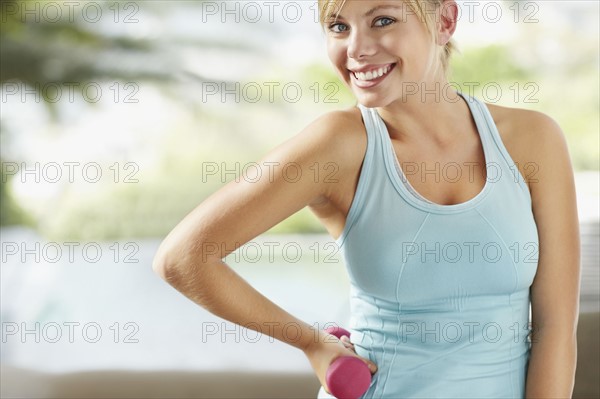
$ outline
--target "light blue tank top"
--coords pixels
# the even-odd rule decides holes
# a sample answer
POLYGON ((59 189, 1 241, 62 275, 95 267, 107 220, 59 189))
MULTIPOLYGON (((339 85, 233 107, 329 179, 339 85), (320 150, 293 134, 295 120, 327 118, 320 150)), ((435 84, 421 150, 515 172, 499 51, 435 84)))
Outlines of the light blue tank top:
MULTIPOLYGON (((473 97, 459 93, 468 104, 478 130, 486 159, 487 177, 483 191, 466 202, 453 205, 440 205, 427 200, 414 190, 400 168, 386 126, 376 110, 359 105, 367 133, 367 146, 355 195, 348 214, 345 227, 338 241, 350 278, 350 325, 345 327, 350 330, 357 354, 376 363, 379 367, 364 398, 523 398, 530 351, 530 288, 537 270, 538 238, 529 189, 502 142, 492 117, 484 103, 473 97)), ((454 179, 458 168, 449 165, 440 165, 439 178, 454 179)), ((318 398, 331 398, 321 386, 318 398)), ((469 169, 461 164, 462 172, 469 169)))

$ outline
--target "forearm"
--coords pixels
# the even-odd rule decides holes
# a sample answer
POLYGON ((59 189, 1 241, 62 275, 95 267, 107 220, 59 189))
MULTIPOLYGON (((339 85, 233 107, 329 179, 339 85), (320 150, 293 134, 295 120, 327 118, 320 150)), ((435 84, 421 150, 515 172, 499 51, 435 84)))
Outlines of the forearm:
POLYGON ((191 300, 217 316, 260 333, 266 334, 276 339, 303 350, 313 341, 317 339, 319 332, 314 330, 311 326, 288 313, 264 296, 250 285, 225 263, 219 260, 214 261, 196 266, 177 266, 165 268, 164 277, 167 282, 191 300))
POLYGON ((577 344, 575 336, 569 334, 559 333, 539 332, 532 340, 531 355, 528 368, 526 387, 526 399, 541 398, 571 398, 574 386, 577 357, 577 344))

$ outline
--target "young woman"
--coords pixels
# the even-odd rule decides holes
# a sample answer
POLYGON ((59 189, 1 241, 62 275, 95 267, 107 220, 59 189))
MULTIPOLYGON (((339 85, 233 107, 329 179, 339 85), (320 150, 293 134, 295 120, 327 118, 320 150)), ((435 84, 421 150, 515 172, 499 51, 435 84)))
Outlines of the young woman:
POLYGON ((488 104, 449 88, 446 74, 459 12, 455 0, 319 0, 322 24, 327 34, 328 55, 337 73, 358 99, 357 106, 323 115, 259 161, 263 172, 259 181, 233 181, 201 203, 163 240, 152 267, 159 275, 192 300, 224 319, 266 334, 303 350, 321 383, 320 397, 330 397, 325 377, 328 366, 339 356, 357 356, 370 366, 373 380, 363 398, 570 397, 574 384, 579 293, 579 235, 573 173, 564 136, 559 126, 543 113, 488 104), (227 254, 308 205, 342 248, 351 283, 351 339, 338 340, 291 315, 260 294, 222 261, 227 254), (313 167, 334 162, 336 169, 335 179, 314 179, 313 167), (285 168, 292 163, 303 172, 298 179, 286 178, 285 168), (294 337, 285 333, 290 322, 296 325, 294 337))

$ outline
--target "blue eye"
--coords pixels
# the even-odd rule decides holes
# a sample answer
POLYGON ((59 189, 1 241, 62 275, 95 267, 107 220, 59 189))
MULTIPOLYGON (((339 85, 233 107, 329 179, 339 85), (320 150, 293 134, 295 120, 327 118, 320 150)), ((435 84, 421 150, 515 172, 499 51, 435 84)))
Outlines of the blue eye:
POLYGON ((332 29, 336 26, 345 26, 343 27, 347 26, 341 23, 334 23, 330 25, 329 26, 329 30, 335 33, 341 33, 344 31, 337 31, 334 29, 332 29))
POLYGON ((395 22, 395 20, 391 18, 387 17, 383 17, 378 19, 375 21, 376 23, 386 20, 391 22, 387 23, 386 23, 382 25, 377 25, 380 26, 386 26, 390 25, 395 22))

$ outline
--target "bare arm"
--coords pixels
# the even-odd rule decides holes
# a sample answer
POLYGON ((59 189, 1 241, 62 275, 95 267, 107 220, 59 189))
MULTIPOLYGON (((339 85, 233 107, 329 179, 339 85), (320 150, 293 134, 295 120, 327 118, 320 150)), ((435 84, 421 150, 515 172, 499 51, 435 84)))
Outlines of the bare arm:
POLYGON ((237 324, 268 335, 303 350, 315 339, 315 331, 311 330, 309 325, 291 315, 257 291, 221 260, 228 254, 309 204, 323 201, 335 187, 335 181, 339 179, 339 175, 333 178, 334 183, 318 180, 310 168, 330 162, 338 162, 343 156, 340 128, 347 122, 341 112, 334 112, 319 118, 298 134, 277 147, 258 162, 261 174, 256 180, 256 170, 248 172, 253 178, 234 180, 206 199, 181 221, 162 242, 153 262, 155 272, 191 300, 218 316, 237 324))
POLYGON ((579 310, 580 259, 579 228, 573 172, 564 136, 559 126, 552 119, 538 112, 532 117, 530 129, 536 144, 530 147, 540 170, 531 186, 534 216, 538 227, 539 243, 538 269, 531 289, 532 313, 532 346, 526 386, 526 398, 570 398, 573 390, 577 357, 577 347, 576 334, 579 310))

